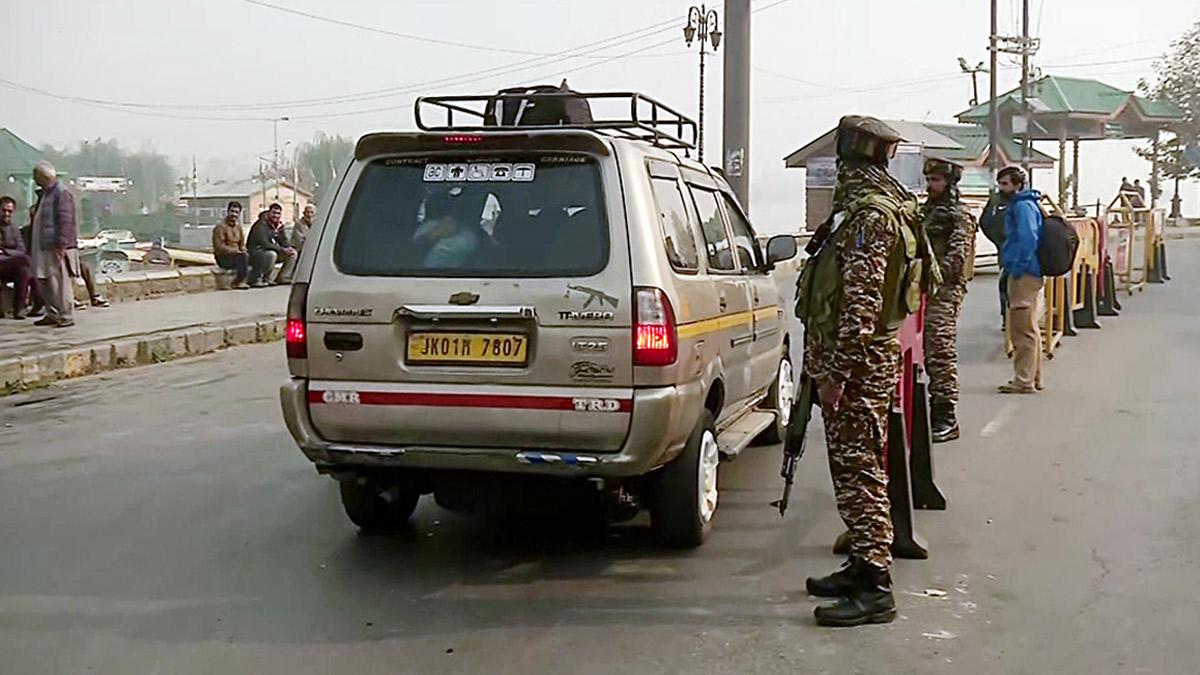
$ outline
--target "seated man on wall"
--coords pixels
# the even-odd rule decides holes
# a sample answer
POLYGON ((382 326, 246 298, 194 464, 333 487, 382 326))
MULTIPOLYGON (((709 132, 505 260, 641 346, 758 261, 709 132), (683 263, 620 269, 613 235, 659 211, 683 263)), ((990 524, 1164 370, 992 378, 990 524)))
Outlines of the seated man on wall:
POLYGON ((250 256, 247 250, 245 236, 240 223, 242 210, 241 203, 232 200, 227 206, 227 211, 223 221, 213 227, 212 242, 215 261, 221 269, 234 271, 235 275, 231 288, 240 289, 249 288, 247 281, 249 270, 250 256))
POLYGON ((13 283, 14 290, 13 318, 19 320, 25 319, 27 315, 26 306, 27 299, 32 283, 31 261, 21 234, 13 219, 16 207, 15 199, 3 195, 0 199, 0 284, 13 283))
POLYGON ((298 252, 289 243, 282 224, 282 205, 275 203, 252 225, 247 240, 251 266, 250 275, 250 285, 256 287, 284 283, 290 283, 298 252), (269 279, 275 263, 282 260, 282 266, 278 274, 274 279, 269 279))

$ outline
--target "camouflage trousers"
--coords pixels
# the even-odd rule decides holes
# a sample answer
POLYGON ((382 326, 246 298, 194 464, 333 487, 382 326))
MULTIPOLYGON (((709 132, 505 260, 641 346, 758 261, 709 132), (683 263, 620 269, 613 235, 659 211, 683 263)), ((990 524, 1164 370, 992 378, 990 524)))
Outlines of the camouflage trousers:
POLYGON ((888 567, 892 561, 890 549, 893 539, 888 492, 888 479, 884 461, 889 405, 896 388, 898 372, 899 342, 894 338, 871 345, 866 360, 846 384, 837 411, 821 403, 829 462, 838 511, 849 532, 851 555, 878 567, 888 567))
POLYGON ((924 348, 925 368, 930 378, 929 391, 931 402, 946 404, 957 404, 959 396, 957 341, 957 331, 960 312, 966 293, 965 284, 942 288, 927 301, 924 325, 924 348))

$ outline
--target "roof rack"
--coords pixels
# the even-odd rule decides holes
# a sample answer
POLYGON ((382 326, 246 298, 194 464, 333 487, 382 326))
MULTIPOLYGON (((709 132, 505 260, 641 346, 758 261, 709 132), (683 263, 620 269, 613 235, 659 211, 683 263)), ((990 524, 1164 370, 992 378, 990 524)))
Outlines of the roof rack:
POLYGON ((670 149, 696 150, 697 128, 696 122, 663 103, 637 92, 526 92, 516 93, 508 91, 489 95, 460 95, 419 97, 414 107, 415 122, 420 130, 440 132, 482 132, 517 129, 524 130, 548 130, 579 129, 595 131, 614 137, 648 142, 658 147, 670 149), (599 117, 590 122, 549 125, 499 125, 487 119, 488 104, 495 101, 513 100, 564 99, 584 100, 590 107, 593 102, 616 102, 627 105, 628 114, 622 114, 624 106, 605 106, 606 110, 618 110, 618 115, 599 117), (428 111, 442 115, 442 124, 432 124, 425 121, 423 113, 428 111), (466 124, 456 121, 456 116, 467 120, 466 124))

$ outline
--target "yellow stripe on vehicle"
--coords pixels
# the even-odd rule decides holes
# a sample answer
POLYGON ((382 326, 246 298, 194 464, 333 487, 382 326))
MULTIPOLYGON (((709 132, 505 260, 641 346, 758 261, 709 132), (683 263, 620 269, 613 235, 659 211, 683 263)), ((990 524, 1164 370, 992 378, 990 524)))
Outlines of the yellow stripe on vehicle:
POLYGON ((755 314, 752 310, 702 320, 679 325, 677 330, 679 338, 690 338, 730 328, 753 323, 755 314))
POLYGON ((781 318, 780 313, 780 308, 777 306, 764 307, 754 311, 754 316, 756 320, 764 320, 781 318))

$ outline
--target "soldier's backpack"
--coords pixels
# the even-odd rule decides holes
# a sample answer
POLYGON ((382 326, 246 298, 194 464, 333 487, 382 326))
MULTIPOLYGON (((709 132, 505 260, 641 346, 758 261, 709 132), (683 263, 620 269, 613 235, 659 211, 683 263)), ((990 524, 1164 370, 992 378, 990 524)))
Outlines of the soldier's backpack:
POLYGON ((485 109, 485 126, 550 126, 591 123, 593 119, 588 101, 571 90, 564 79, 558 87, 547 85, 502 89, 490 99, 485 109))
POLYGON ((1055 277, 1065 275, 1072 269, 1080 241, 1075 229, 1060 216, 1056 215, 1044 216, 1042 229, 1038 244, 1037 256, 1042 275, 1046 277, 1055 277))
POLYGON ((856 233, 852 226, 855 217, 867 210, 874 210, 888 220, 897 230, 896 244, 889 253, 885 273, 882 308, 876 330, 878 335, 896 331, 908 315, 919 310, 923 293, 932 293, 941 282, 940 273, 918 217, 918 208, 915 200, 899 201, 885 195, 871 195, 850 204, 844 212, 839 226, 827 235, 815 254, 805 261, 798 280, 795 313, 804 325, 807 334, 826 344, 834 344, 843 301, 844 279, 837 248, 850 246, 856 233))

